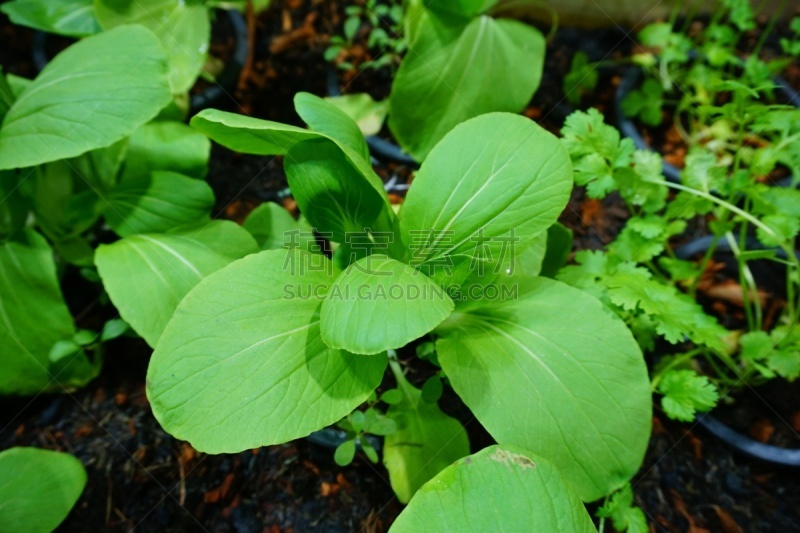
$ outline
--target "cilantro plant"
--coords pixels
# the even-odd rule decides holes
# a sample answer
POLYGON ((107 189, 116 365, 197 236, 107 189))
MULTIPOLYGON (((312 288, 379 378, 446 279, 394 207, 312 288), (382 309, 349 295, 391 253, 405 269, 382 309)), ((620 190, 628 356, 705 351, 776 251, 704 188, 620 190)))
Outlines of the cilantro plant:
POLYGON ((383 68, 388 67, 395 71, 407 46, 402 36, 403 16, 402 0, 390 0, 386 2, 380 2, 376 0, 367 0, 364 5, 350 5, 345 8, 347 17, 344 22, 343 29, 343 35, 335 35, 330 38, 330 46, 326 49, 324 56, 327 61, 335 61, 338 69, 351 70, 354 66, 349 60, 339 61, 342 51, 348 51, 354 46, 354 42, 362 27, 367 26, 366 47, 377 55, 373 58, 358 64, 358 68, 362 70, 383 68))
MULTIPOLYGON (((365 428, 378 422, 386 436, 384 459, 396 492, 404 501, 444 466, 470 452, 462 426, 437 408, 439 382, 416 389, 404 377, 408 343, 432 339, 420 353, 441 365, 441 374, 500 444, 546 458, 584 501, 597 499, 623 485, 639 467, 648 440, 650 423, 650 388, 641 352, 625 325, 587 293, 538 275, 545 256, 563 257, 563 239, 548 239, 548 230, 566 204, 573 183, 569 157, 556 138, 522 116, 505 113, 485 114, 457 126, 437 144, 419 171, 398 216, 391 207, 381 181, 371 167, 366 143, 356 124, 332 104, 301 92, 294 102, 308 129, 208 109, 192 119, 192 126, 228 148, 247 153, 281 155, 293 194, 308 224, 336 246, 330 259, 315 239, 301 246, 301 229, 285 234, 282 248, 248 255, 204 278, 188 292, 161 333, 148 370, 147 392, 155 415, 167 431, 207 453, 234 452, 298 438, 337 422, 363 445, 365 428), (390 364, 398 392, 375 394, 390 364), (391 405, 383 414, 395 423, 380 422, 381 404, 391 405)), ((529 504, 545 510, 562 496, 541 496, 538 488, 529 504)), ((351 459, 355 446, 349 444, 336 453, 341 463, 351 459)), ((576 499, 568 498, 566 505, 580 515, 576 499)), ((171 263, 179 266, 182 258, 173 254, 171 263)))
POLYGON ((34 533, 48 533, 56 529, 67 516, 82 493, 87 481, 87 475, 83 466, 77 459, 67 454, 33 448, 23 448, 17 447, 0 452, 0 500, 5 503, 0 508, 0 529, 4 531, 28 531, 34 533))
POLYGON ((654 66, 641 70, 646 77, 640 87, 631 91, 622 101, 621 109, 628 116, 638 118, 644 125, 657 126, 662 123, 662 113, 666 109, 674 116, 674 127, 688 147, 703 146, 722 162, 735 167, 731 178, 746 170, 758 181, 764 181, 783 166, 800 180, 799 123, 800 111, 784 105, 787 101, 773 79, 789 64, 800 55, 800 18, 790 24, 795 31, 794 40, 783 39, 782 48, 785 55, 765 62, 758 55, 777 19, 773 17, 754 50, 744 59, 736 49, 744 32, 755 28, 755 15, 747 0, 726 0, 723 8, 716 12, 704 31, 691 38, 671 22, 651 24, 641 31, 639 38, 648 51, 635 57, 637 63, 654 66))
POLYGON ((621 139, 618 130, 604 123, 602 115, 595 109, 572 114, 565 122, 563 143, 572 157, 576 183, 586 186, 589 197, 602 198, 616 191, 627 205, 631 217, 607 251, 582 251, 575 255, 576 265, 564 268, 557 277, 600 298, 630 325, 643 349, 654 350, 657 337, 682 348, 689 340, 693 348, 666 358, 655 368, 652 387, 665 396, 662 404, 669 417, 691 421, 697 411, 708 411, 719 398, 712 381, 726 389, 747 383, 754 384, 777 375, 792 380, 800 375, 799 317, 800 265, 793 246, 800 227, 800 190, 761 185, 746 171, 735 174, 704 147, 695 147, 688 156, 681 184, 669 183, 661 177, 662 157, 652 152, 636 150, 631 139, 621 139), (702 276, 720 243, 725 243, 736 255, 746 321, 737 346, 731 348, 728 332, 698 304, 695 299, 702 276), (771 260, 786 267, 786 306, 769 333, 759 298, 753 296, 758 288, 748 262, 756 260, 771 260), (710 243, 699 264, 676 257, 669 240, 684 233, 688 221, 697 221, 711 229, 710 243), (710 369, 709 377, 697 374, 693 361, 701 361, 710 369))

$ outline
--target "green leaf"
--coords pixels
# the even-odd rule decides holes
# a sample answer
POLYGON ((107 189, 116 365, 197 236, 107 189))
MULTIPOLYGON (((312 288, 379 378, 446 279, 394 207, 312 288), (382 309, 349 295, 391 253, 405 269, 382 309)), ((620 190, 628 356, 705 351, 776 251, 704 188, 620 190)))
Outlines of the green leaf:
POLYGON ((443 393, 443 385, 439 375, 434 375, 425 382, 421 390, 421 397, 424 402, 431 403, 438 402, 443 393))
POLYGON ((454 306, 452 300, 440 286, 408 265, 382 255, 371 255, 357 261, 337 277, 322 305, 320 330, 323 341, 332 348, 344 349, 354 353, 368 355, 403 346, 427 333, 449 316, 454 306))
POLYGON ((182 93, 188 91, 194 84, 206 60, 210 38, 210 28, 209 11, 203 3, 197 0, 149 0, 145 2, 138 0, 94 0, 97 19, 101 27, 107 31, 122 25, 135 24, 144 26, 153 32, 160 40, 167 54, 170 68, 170 83, 173 93, 182 93))
POLYGON ((388 100, 384 100, 377 102, 368 93, 357 93, 325 98, 325 100, 333 105, 345 113, 356 122, 361 132, 366 136, 379 134, 388 113, 389 104, 388 100))
POLYGON ((93 0, 16 0, 2 4, 0 9, 15 24, 26 26, 49 33, 53 33, 70 37, 84 37, 100 32, 100 28, 95 18, 93 0))
POLYGON ((296 111, 311 130, 318 132, 330 138, 347 147, 366 161, 369 161, 370 155, 364 136, 353 118, 326 99, 323 99, 309 93, 301 92, 296 94, 294 100, 296 111))
POLYGON ((554 278, 560 269, 565 265, 572 250, 573 244, 573 232, 563 225, 557 222, 548 229, 547 234, 546 251, 542 263, 540 274, 542 276, 554 278))
POLYGON ((133 235, 109 245, 102 245, 96 250, 95 262, 109 296, 125 321, 152 346, 156 346, 159 338, 179 303, 188 292, 204 278, 235 260, 257 251, 258 247, 248 232, 233 222, 225 221, 212 221, 178 228, 167 233, 133 235))
MULTIPOLYGON (((0 67, 0 124, 16 98, 16 95, 4 73, 2 67, 0 67)), ((2 9, 1 5, 0 9, 2 9)))
POLYGON ((109 320, 106 322, 101 335, 101 341, 106 342, 117 338, 129 332, 131 327, 123 320, 117 318, 109 320))
POLYGON ((188 440, 196 449, 209 453, 230 453, 300 438, 340 420, 368 398, 381 381, 387 362, 385 354, 366 357, 328 348, 320 338, 319 323, 320 300, 334 279, 331 264, 320 255, 281 250, 261 252, 235 262, 200 282, 182 301, 162 336, 152 357, 147 377, 148 395, 156 417, 166 430, 179 439, 188 440))
POLYGON ((161 45, 151 32, 139 26, 125 26, 87 38, 71 46, 54 58, 18 98, 4 119, 0 131, 0 169, 21 168, 76 156, 91 150, 108 146, 128 135, 141 125, 153 118, 171 100, 166 61, 161 45))
POLYGON ((559 471, 547 461, 513 446, 500 445, 490 447, 458 461, 444 470, 422 487, 394 523, 390 531, 394 533, 433 531, 479 532, 488 531, 526 531, 592 533, 596 531, 587 512, 569 484, 562 481, 559 471))
POLYGON ((630 533, 648 533, 649 530, 646 518, 642 510, 633 505, 633 492, 629 483, 624 486, 624 487, 612 495, 609 502, 598 510, 597 515, 600 517, 611 518, 615 530, 630 533))
POLYGON ((692 422, 695 418, 696 411, 705 412, 713 408, 716 404, 719 397, 716 389, 707 377, 698 375, 694 370, 670 370, 664 374, 658 386, 658 390, 663 396, 662 405, 667 415, 671 418, 686 422, 692 422))
POLYGON ((343 31, 345 36, 348 40, 352 40, 356 35, 361 26, 361 21, 360 17, 356 16, 351 16, 346 19, 344 24, 343 31))
POLYGON ((273 202, 266 202, 255 209, 250 213, 244 222, 243 227, 249 231, 257 241, 261 250, 281 249, 291 247, 307 251, 314 251, 316 240, 313 234, 311 226, 303 219, 297 220, 283 207, 273 202))
MULTIPOLYGON (((301 141, 327 139, 334 142, 342 151, 349 162, 358 173, 358 184, 353 186, 360 188, 368 183, 389 210, 390 204, 382 182, 372 169, 369 159, 364 158, 360 143, 355 137, 361 134, 352 119, 322 99, 306 93, 298 93, 295 97, 296 107, 310 120, 318 131, 309 130, 274 122, 262 120, 214 110, 206 110, 193 117, 191 125, 225 147, 241 152, 262 155, 286 155, 291 148, 301 141), (328 132, 341 133, 343 138, 329 137, 328 132)), ((338 188, 351 186, 343 184, 338 188)))
POLYGON ((71 338, 75 333, 73 321, 59 288, 53 254, 45 239, 33 230, 26 230, 14 239, 0 244, 0 361, 2 368, 0 375, 0 394, 35 394, 50 386, 49 355, 51 349, 56 342, 71 338))
POLYGON ((67 161, 55 161, 33 169, 32 191, 30 197, 37 225, 52 241, 60 242, 75 238, 92 226, 100 216, 99 202, 100 198, 85 177, 77 172, 74 165, 67 161))
POLYGON ((389 126, 402 147, 418 161, 423 161, 438 142, 457 125, 469 119, 486 113, 502 111, 517 113, 523 110, 540 84, 544 61, 545 39, 538 30, 521 22, 510 20, 497 20, 484 16, 458 24, 427 12, 416 26, 417 33, 395 77, 390 98, 389 126))
POLYGON ((339 147, 328 139, 320 138, 296 143, 285 156, 284 165, 289 185, 302 213, 306 216, 311 225, 322 232, 331 232, 333 242, 348 243, 348 234, 363 234, 368 229, 378 232, 388 232, 395 249, 401 244, 394 238, 393 226, 394 215, 379 193, 364 179, 339 147))
POLYGON ((449 265, 459 264, 465 267, 474 259, 497 262, 504 254, 514 250, 513 241, 517 242, 521 250, 530 245, 533 239, 554 223, 566 204, 572 187, 571 170, 568 154, 554 136, 524 117, 503 113, 494 113, 472 119, 456 127, 435 148, 417 173, 400 213, 400 227, 402 238, 411 253, 411 265, 424 267, 434 275, 449 265))
POLYGON ((349 465, 354 459, 356 451, 356 445, 355 440, 347 440, 336 448, 334 455, 334 460, 336 464, 343 467, 349 465))
POLYGON ((130 136, 122 180, 146 177, 153 170, 168 170, 195 178, 205 178, 207 171, 211 144, 206 136, 182 123, 169 121, 167 122, 151 122, 140 127, 130 136))
POLYGON ((390 405, 394 405, 400 403, 404 398, 402 391, 398 389, 390 389, 385 392, 381 395, 380 400, 390 405))
POLYGON ((87 474, 81 462, 67 454, 40 449, 15 447, 0 453, 0 499, 4 504, 0 509, 0 531, 25 531, 31 533, 48 533, 56 529, 67 516, 80 497, 87 482, 87 474))
POLYGON ((642 85, 641 89, 632 90, 622 101, 621 108, 624 114, 629 117, 639 117, 641 121, 645 124, 653 126, 657 126, 661 123, 664 91, 662 85, 656 80, 652 78, 647 78, 642 85))
POLYGON ((624 323, 606 310, 599 301, 581 291, 545 278, 537 278, 519 290, 519 299, 455 314, 436 330, 439 336, 436 346, 439 360, 454 389, 493 437, 502 445, 517 445, 547 456, 585 501, 592 501, 609 493, 630 478, 641 465, 650 432, 650 385, 641 351, 624 323))
POLYGON ((701 306, 692 298, 671 285, 664 284, 653 278, 647 269, 626 263, 604 276, 602 283, 607 287, 610 300, 615 304, 630 311, 640 310, 654 318, 656 323, 656 331, 669 342, 675 344, 682 342, 687 336, 695 343, 702 344, 719 351, 724 350, 725 346, 721 339, 728 333, 714 318, 706 314, 701 306))
POLYGON ((435 403, 430 403, 423 400, 420 390, 412 386, 402 374, 401 370, 394 374, 404 395, 403 401, 390 407, 387 414, 397 422, 397 430, 385 438, 384 445, 383 462, 388 471, 392 488, 401 503, 407 503, 418 489, 445 468, 455 461, 469 454, 470 450, 468 437, 464 428, 458 420, 444 414, 435 403))
POLYGON ((596 108, 592 108, 587 111, 576 111, 568 116, 562 129, 562 142, 569 152, 574 161, 584 156, 595 154, 610 162, 613 167, 620 167, 629 165, 634 149, 633 143, 628 139, 621 139, 619 131, 611 125, 605 124, 603 115, 596 108))
POLYGON ((564 78, 563 83, 563 90, 569 102, 575 105, 579 104, 583 93, 594 90, 597 84, 599 77, 598 69, 590 62, 587 53, 578 50, 572 58, 570 70, 564 78))
POLYGON ((215 200, 213 192, 209 185, 203 181, 187 177, 177 173, 166 171, 155 171, 146 177, 124 181, 112 190, 104 207, 105 218, 110 227, 121 237, 125 237, 136 234, 165 232, 180 226, 208 219, 215 200))
POLYGON ((319 133, 303 128, 212 109, 206 109, 194 116, 190 121, 191 127, 199 131, 214 141, 232 150, 244 153, 259 155, 285 155, 293 145, 303 140, 314 139, 324 136, 319 133))

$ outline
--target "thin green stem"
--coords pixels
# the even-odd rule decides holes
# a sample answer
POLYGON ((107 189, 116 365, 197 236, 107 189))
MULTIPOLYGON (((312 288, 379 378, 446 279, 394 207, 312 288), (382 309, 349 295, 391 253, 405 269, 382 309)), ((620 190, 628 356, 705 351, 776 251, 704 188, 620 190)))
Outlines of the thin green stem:
POLYGON ((656 373, 651 382, 651 390, 655 391, 664 375, 669 371, 676 367, 693 358, 697 355, 703 353, 704 349, 702 348, 696 348, 677 356, 671 361, 656 373))

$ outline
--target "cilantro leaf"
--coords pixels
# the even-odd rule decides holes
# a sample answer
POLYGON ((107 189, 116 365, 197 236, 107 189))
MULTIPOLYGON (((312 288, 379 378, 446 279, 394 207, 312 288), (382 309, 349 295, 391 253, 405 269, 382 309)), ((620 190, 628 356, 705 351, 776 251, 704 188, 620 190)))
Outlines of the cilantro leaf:
POLYGON ((621 108, 624 114, 629 117, 637 117, 645 124, 653 126, 661 124, 664 90, 660 83, 656 80, 652 78, 648 78, 643 83, 640 89, 633 90, 624 98, 621 104, 621 108))
POLYGON ((669 417, 676 420, 687 422, 693 421, 697 412, 705 412, 713 408, 717 403, 719 396, 715 387, 705 376, 701 376, 691 370, 670 370, 665 373, 658 385, 658 391, 663 395, 662 406, 669 417))
POLYGON ((624 531, 628 533, 647 533, 649 529, 644 513, 641 509, 633 505, 633 493, 629 483, 613 494, 607 503, 598 509, 597 513, 598 517, 605 518, 611 518, 614 529, 621 532, 624 531))
POLYGON ((563 89, 568 101, 574 105, 580 104, 581 96, 586 92, 593 90, 597 84, 599 75, 594 65, 590 63, 587 54, 579 50, 573 57, 570 70, 563 80, 563 89))

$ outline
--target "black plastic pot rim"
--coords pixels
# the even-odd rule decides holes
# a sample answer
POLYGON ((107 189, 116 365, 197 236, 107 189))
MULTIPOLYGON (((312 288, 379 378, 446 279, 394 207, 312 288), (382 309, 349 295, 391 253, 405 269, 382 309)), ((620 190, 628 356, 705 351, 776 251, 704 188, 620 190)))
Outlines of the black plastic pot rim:
POLYGON ((800 449, 794 449, 782 448, 762 443, 754 440, 735 431, 709 414, 702 414, 697 416, 697 423, 713 435, 741 453, 763 461, 785 466, 800 467, 800 449))
MULTIPOLYGON (((615 115, 619 129, 624 136, 632 139, 636 147, 641 150, 654 151, 650 145, 644 138, 633 119, 626 117, 622 110, 622 102, 629 93, 637 88, 642 78, 642 70, 638 67, 630 67, 624 73, 615 93, 615 115)), ((787 82, 777 76, 774 81, 789 102, 796 107, 800 108, 800 94, 796 93, 787 82)), ((663 162, 663 172, 667 180, 674 183, 681 183, 681 170, 671 164, 663 162)), ((777 186, 786 187, 791 186, 792 177, 788 177, 776 183, 777 186)))
MULTIPOLYGON (((217 10, 227 16, 232 28, 235 39, 235 46, 232 54, 215 84, 208 87, 202 91, 190 96, 190 107, 191 113, 195 113, 212 105, 234 88, 238 80, 239 75, 247 60, 248 54, 248 31, 246 22, 243 16, 238 10, 217 10)), ((35 67, 39 72, 44 69, 51 59, 47 56, 45 48, 47 40, 50 34, 40 31, 36 31, 33 38, 32 59, 35 67)))
MULTIPOLYGON (((699 414, 696 421, 710 433, 733 448, 746 455, 764 461, 780 465, 800 467, 800 449, 789 449, 761 443, 737 432, 710 414, 699 414)), ((678 258, 685 259, 706 251, 713 241, 714 236, 704 236, 681 246, 675 250, 675 254, 678 258)), ((722 252, 731 252, 731 247, 727 240, 721 239, 718 243, 718 250, 722 252)), ((748 244, 755 248, 764 248, 755 240, 749 240, 748 244)), ((785 259, 786 254, 781 250, 777 251, 778 256, 782 253, 785 259)), ((796 255, 800 259, 800 252, 795 251, 796 255)))

